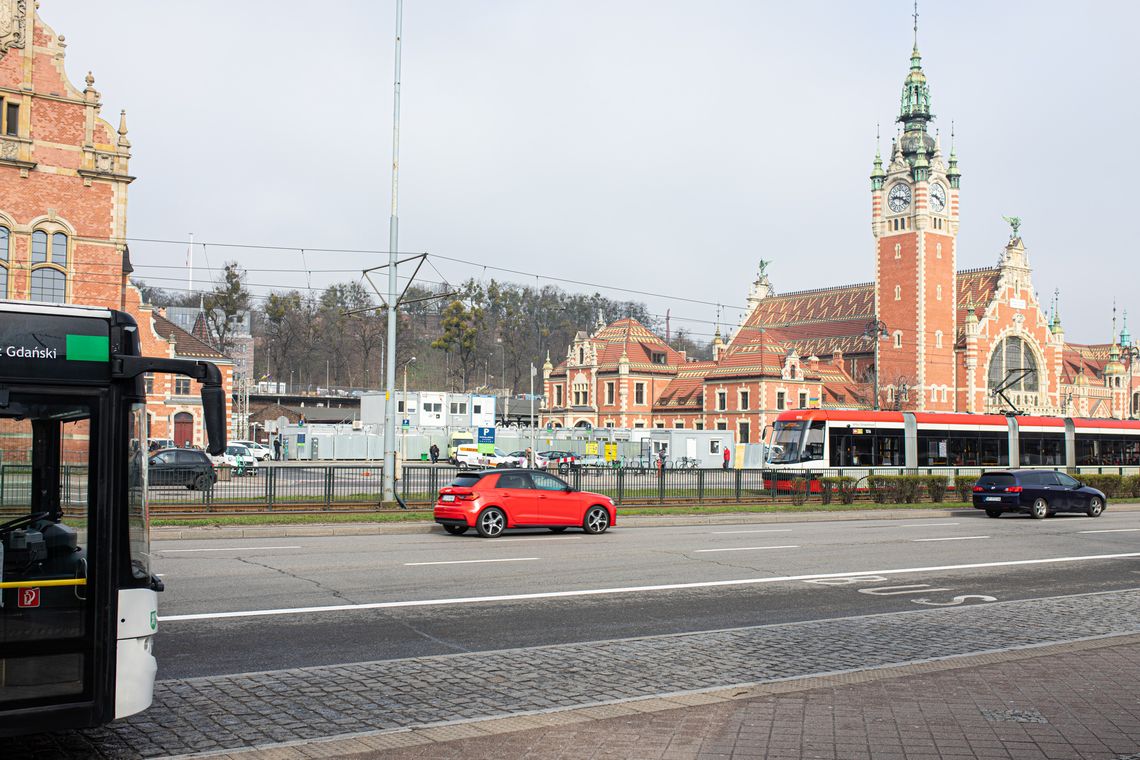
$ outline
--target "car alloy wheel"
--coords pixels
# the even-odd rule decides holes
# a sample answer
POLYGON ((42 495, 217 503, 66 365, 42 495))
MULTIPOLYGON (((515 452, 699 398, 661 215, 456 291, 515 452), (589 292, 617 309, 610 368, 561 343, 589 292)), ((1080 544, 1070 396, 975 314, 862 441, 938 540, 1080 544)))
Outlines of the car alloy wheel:
POLYGON ((985 510, 986 515, 991 518, 998 518, 1002 516, 1003 510, 996 508, 991 507, 985 510))
POLYGON ((468 526, 464 525, 458 525, 444 524, 444 528, 446 532, 452 535, 462 535, 468 530, 468 526))
POLYGON ((193 485, 193 490, 205 491, 210 489, 213 485, 212 480, 208 474, 202 473, 195 477, 193 485))
POLYGON ((595 506, 589 509, 586 514, 583 523, 583 528, 586 533, 595 534, 600 534, 605 532, 609 526, 609 513, 603 507, 595 506))
POLYGON ((481 537, 488 538, 492 538, 501 535, 506 525, 506 517, 502 510, 495 507, 489 507, 479 515, 476 526, 477 531, 481 537))
POLYGON ((1045 519, 1049 514, 1048 502, 1043 498, 1037 498, 1033 503, 1031 513, 1032 517, 1036 519, 1045 519))
POLYGON ((1099 496, 1091 496, 1087 510, 1088 517, 1097 517, 1104 511, 1104 502, 1099 496))

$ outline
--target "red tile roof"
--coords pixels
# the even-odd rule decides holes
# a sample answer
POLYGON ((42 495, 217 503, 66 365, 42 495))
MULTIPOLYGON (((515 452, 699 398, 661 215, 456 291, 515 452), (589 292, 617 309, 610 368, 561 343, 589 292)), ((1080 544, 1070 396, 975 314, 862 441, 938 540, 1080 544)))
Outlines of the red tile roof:
POLYGON ((225 355, 187 331, 179 327, 164 317, 157 314, 152 314, 154 329, 159 335, 168 341, 174 341, 176 356, 194 358, 221 359, 229 359, 225 355))

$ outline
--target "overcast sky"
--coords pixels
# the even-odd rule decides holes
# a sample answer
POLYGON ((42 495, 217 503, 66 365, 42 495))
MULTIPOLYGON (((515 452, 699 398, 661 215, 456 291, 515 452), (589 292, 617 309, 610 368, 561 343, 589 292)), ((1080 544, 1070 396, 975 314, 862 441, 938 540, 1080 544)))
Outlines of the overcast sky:
MULTIPOLYGON (((878 121, 887 153, 912 44, 911 2, 622 0, 405 0, 398 249, 740 307, 762 258, 778 292, 869 281, 873 276, 869 183, 878 121)), ((205 248, 211 266, 235 259, 248 269, 252 289, 320 287, 386 261, 386 254, 319 254, 314 248, 388 250, 395 2, 197 1, 193 2, 41 0, 39 15, 67 40, 67 72, 80 89, 90 68, 111 123, 126 108, 133 154, 128 226, 130 237, 286 246, 294 251, 205 248)), ((1066 337, 1079 343, 1109 340, 1112 299, 1134 310, 1133 332, 1140 332, 1136 234, 1127 221, 1136 212, 1138 67, 1134 55, 1140 3, 967 0, 937 3, 921 2, 918 39, 945 148, 953 119, 962 178, 959 269, 994 265, 1009 234, 1002 215, 1018 215, 1043 302, 1060 286, 1066 337)), ((186 288, 185 246, 134 241, 130 248, 138 274, 154 285, 186 288)), ((710 334, 717 307, 659 297, 635 297, 694 332, 710 334)), ((433 263, 449 281, 493 277, 535 284, 537 280, 439 259, 433 263)))

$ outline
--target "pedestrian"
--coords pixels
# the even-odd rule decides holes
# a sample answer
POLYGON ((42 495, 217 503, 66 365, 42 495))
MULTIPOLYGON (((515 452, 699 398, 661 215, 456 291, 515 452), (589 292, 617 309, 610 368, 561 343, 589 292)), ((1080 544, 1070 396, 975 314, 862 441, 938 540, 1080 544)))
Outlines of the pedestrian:
POLYGON ((281 455, 281 442, 279 434, 273 439, 274 457, 274 461, 280 461, 281 455))
POLYGON ((440 452, 439 448, 437 444, 433 443, 430 448, 429 452, 432 464, 438 463, 439 456, 440 452))
POLYGON ((726 444, 723 448, 723 469, 729 469, 730 463, 731 455, 729 447, 726 444))
POLYGON ((527 447, 525 451, 525 461, 526 459, 525 468, 534 468, 535 464, 535 459, 533 450, 531 447, 527 447))

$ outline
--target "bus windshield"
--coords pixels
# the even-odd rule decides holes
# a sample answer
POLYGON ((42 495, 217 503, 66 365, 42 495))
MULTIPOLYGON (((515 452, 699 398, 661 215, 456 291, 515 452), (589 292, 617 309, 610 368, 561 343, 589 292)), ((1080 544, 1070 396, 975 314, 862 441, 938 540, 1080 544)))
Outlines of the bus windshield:
POLYGON ((92 663, 89 638, 92 616, 87 584, 92 580, 87 551, 89 528, 94 516, 95 452, 90 443, 99 421, 91 401, 62 396, 11 394, 0 402, 0 546, 0 674, 0 709, 9 709, 36 699, 83 695, 92 663))

